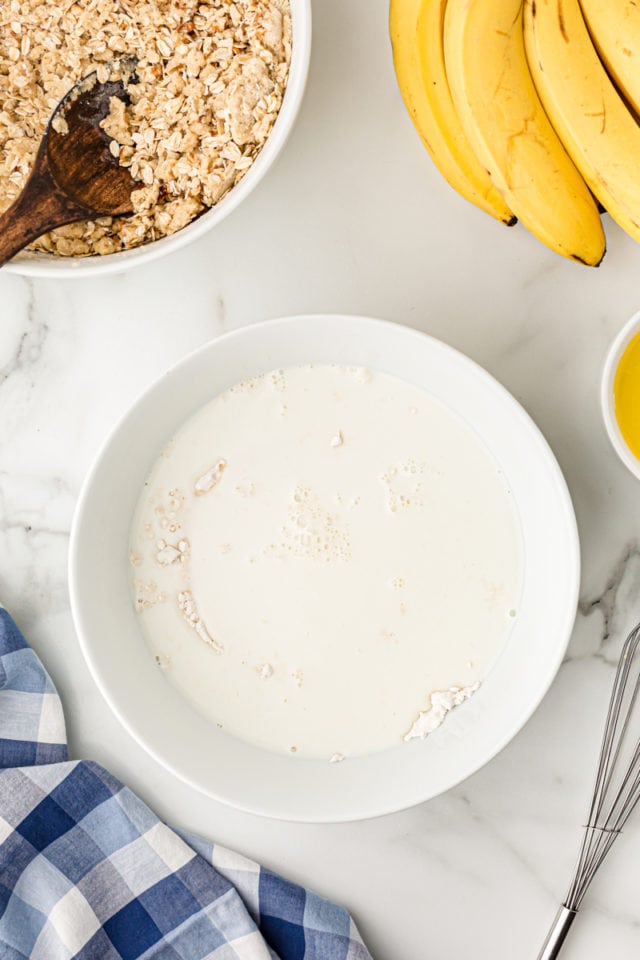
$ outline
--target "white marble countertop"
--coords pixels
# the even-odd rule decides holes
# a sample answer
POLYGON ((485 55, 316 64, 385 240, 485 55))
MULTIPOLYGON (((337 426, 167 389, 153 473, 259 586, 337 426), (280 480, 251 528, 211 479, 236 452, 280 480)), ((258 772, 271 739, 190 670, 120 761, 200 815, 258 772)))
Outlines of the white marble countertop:
MULTIPOLYGON (((598 406, 599 377, 606 347, 628 316, 640 306, 640 249, 608 222, 609 252, 600 270, 583 269, 548 252, 521 229, 506 230, 463 202, 445 185, 425 155, 405 113, 393 77, 383 0, 314 0, 315 38, 309 86, 298 125, 278 164, 241 208, 204 240, 166 260, 106 280, 28 281, 4 274, 0 278, 0 597, 40 653, 63 694, 73 755, 94 758, 111 768, 166 818, 246 853, 350 907, 376 960, 426 960, 445 956, 533 960, 567 883, 584 818, 615 660, 626 631, 640 616, 640 486, 618 461, 604 433, 598 406), (579 614, 569 654, 548 697, 523 731, 495 761, 451 793, 406 813, 352 825, 314 826, 270 822, 226 809, 175 780, 137 746, 116 721, 96 690, 81 657, 69 610, 66 565, 70 524, 79 487, 105 433, 146 385, 195 347, 226 330, 285 313, 334 311, 368 314, 403 322, 435 335, 481 362, 517 396, 545 432, 565 472, 578 514, 584 566, 579 614)), ((637 957, 640 946, 640 811, 596 882, 563 956, 568 960, 637 957)))

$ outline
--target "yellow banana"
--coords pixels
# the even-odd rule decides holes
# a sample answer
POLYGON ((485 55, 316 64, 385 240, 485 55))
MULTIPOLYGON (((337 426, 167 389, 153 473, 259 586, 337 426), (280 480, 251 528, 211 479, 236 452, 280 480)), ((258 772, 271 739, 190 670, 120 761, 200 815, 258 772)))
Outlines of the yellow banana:
POLYGON ((605 236, 596 204, 586 184, 551 125, 536 92, 526 60, 523 37, 522 0, 447 0, 444 35, 445 63, 448 82, 458 114, 471 145, 510 207, 525 226, 550 249, 568 258, 593 266, 599 264, 605 252, 605 236))
POLYGON ((640 154, 640 128, 608 77, 590 38, 577 0, 525 0, 524 33, 527 56, 532 75, 546 112, 565 146, 593 193, 614 219, 635 239, 640 241, 640 178, 638 174, 638 158, 640 154))
POLYGON ((640 7, 628 0, 580 0, 583 14, 593 41, 611 77, 637 113, 640 114, 640 7))
POLYGON ((396 74, 403 99, 413 122, 435 164, 450 185, 463 197, 497 219, 509 224, 514 222, 513 215, 469 145, 456 114, 446 80, 442 44, 442 35, 445 0, 390 0, 390 33, 396 74))

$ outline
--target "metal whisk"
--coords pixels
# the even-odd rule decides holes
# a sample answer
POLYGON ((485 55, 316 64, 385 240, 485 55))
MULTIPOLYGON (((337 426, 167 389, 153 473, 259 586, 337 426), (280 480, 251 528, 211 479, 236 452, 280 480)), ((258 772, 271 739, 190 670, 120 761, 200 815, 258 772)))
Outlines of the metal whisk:
POLYGON ((639 624, 630 634, 625 642, 618 665, 609 707, 589 816, 573 878, 566 898, 558 913, 537 960, 556 960, 592 880, 640 799, 640 630, 639 624))

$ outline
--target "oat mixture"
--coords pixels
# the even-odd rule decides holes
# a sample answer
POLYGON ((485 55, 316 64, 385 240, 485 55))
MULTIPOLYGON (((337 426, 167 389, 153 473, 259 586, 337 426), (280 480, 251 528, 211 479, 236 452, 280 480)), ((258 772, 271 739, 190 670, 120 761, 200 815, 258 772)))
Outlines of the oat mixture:
POLYGON ((24 186, 46 125, 58 102, 78 80, 97 69, 99 80, 107 80, 112 62, 134 54, 139 83, 129 85, 130 107, 115 98, 103 128, 113 140, 109 149, 143 186, 133 194, 135 215, 124 219, 102 218, 61 228, 35 242, 32 248, 65 256, 105 255, 178 231, 207 208, 218 202, 245 174, 268 137, 279 110, 287 80, 291 49, 290 0, 54 0, 0 0, 0 212, 6 209, 24 186))

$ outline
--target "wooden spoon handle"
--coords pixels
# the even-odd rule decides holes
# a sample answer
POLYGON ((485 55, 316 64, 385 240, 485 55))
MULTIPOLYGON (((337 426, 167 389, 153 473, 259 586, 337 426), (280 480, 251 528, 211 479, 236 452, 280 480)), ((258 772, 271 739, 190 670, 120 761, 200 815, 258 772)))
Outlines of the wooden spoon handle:
POLYGON ((0 267, 35 239, 56 227, 86 219, 90 215, 86 209, 75 203, 59 191, 47 170, 36 167, 20 195, 0 218, 0 267))

